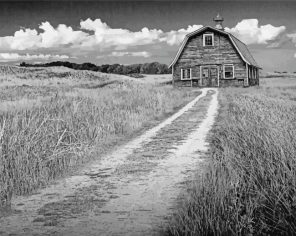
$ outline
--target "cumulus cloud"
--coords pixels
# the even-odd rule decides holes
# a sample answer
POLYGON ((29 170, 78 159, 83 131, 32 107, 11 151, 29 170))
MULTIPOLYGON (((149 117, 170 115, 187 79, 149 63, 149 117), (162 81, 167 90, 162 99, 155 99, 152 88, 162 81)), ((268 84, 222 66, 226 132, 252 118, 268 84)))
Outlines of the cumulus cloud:
POLYGON ((3 62, 12 61, 29 60, 42 59, 40 60, 57 59, 69 59, 69 56, 65 55, 60 55, 42 54, 32 54, 32 55, 27 53, 27 54, 9 53, 0 53, 0 61, 3 62))
POLYGON ((151 54, 146 51, 136 52, 125 52, 121 51, 119 52, 115 51, 111 53, 110 56, 120 57, 125 56, 143 57, 145 57, 146 58, 151 56, 151 54))
POLYGON ((95 47, 102 49, 113 47, 117 47, 117 49, 122 49, 128 46, 147 45, 155 42, 159 42, 160 37, 165 33, 162 30, 143 28, 139 31, 135 32, 125 29, 113 29, 99 19, 94 20, 89 19, 80 22, 80 26, 81 30, 73 30, 72 27, 60 24, 55 28, 48 22, 43 22, 38 29, 43 31, 40 33, 35 29, 21 29, 15 32, 13 36, 0 37, 0 49, 20 50, 58 47, 68 45, 72 47, 86 48, 95 47))
MULTIPOLYGON (((163 47, 164 45, 171 46, 176 46, 180 44, 186 35, 202 27, 202 25, 190 25, 186 28, 164 32, 160 29, 150 29, 145 27, 137 31, 132 31, 128 29, 118 28, 112 28, 106 23, 98 19, 93 20, 89 18, 80 22, 79 28, 75 29, 64 24, 60 24, 55 27, 48 22, 42 22, 37 29, 22 28, 10 36, 0 37, 0 50, 3 52, 0 57, 1 60, 24 60, 39 59, 54 58, 53 56, 42 52, 42 50, 51 51, 61 50, 63 54, 71 53, 74 55, 85 55, 90 52, 100 52, 102 55, 113 50, 112 56, 122 57, 123 56, 146 57, 152 56, 147 51, 133 52, 128 52, 128 49, 146 45, 163 47), (28 52, 33 51, 43 53, 38 55, 22 54, 15 53, 26 50, 28 52)), ((233 28, 226 28, 227 31, 232 33, 245 42, 249 44, 255 43, 259 44, 274 43, 275 47, 279 35, 285 30, 285 26, 276 27, 269 24, 260 26, 257 19, 245 19, 240 22, 233 28)), ((296 34, 290 34, 289 36, 296 45, 296 34)), ((61 55, 62 59, 66 59, 67 55, 61 55)), ((136 49, 139 50, 147 50, 146 47, 142 47, 146 49, 136 49)), ((60 59, 59 54, 54 57, 60 59)))
POLYGON ((203 26, 200 25, 195 25, 189 26, 185 29, 173 30, 168 32, 164 32, 159 29, 149 29, 145 27, 138 31, 133 32, 127 29, 117 28, 112 28, 100 19, 93 20, 89 18, 80 22, 80 30, 75 30, 71 27, 64 24, 60 24, 55 28, 48 22, 42 22, 38 29, 21 29, 17 31, 11 36, 0 37, 0 49, 9 50, 26 50, 44 48, 56 48, 64 46, 75 48, 86 49, 95 48, 101 50, 112 48, 116 50, 123 50, 130 46, 138 46, 164 42, 170 45, 177 45, 182 41, 186 34, 191 32, 203 26))
POLYGON ((0 37, 0 48, 16 50, 23 50, 34 47, 39 43, 40 37, 35 29, 34 30, 30 29, 19 29, 21 30, 15 32, 13 36, 10 36, 0 37))
POLYGON ((121 48, 128 46, 132 46, 152 44, 153 42, 158 41, 160 36, 164 33, 162 30, 143 28, 139 31, 133 32, 129 30, 125 29, 117 28, 119 29, 114 29, 110 27, 99 19, 94 20, 89 19, 80 22, 81 29, 87 30, 93 32, 93 34, 86 38, 82 45, 83 46, 94 46, 99 45, 102 47, 108 47, 117 46, 121 48))
POLYGON ((173 30, 164 34, 163 38, 160 39, 160 41, 164 41, 168 44, 172 46, 172 45, 176 45, 181 43, 186 35, 187 34, 199 29, 199 28, 204 27, 201 25, 189 25, 186 30, 183 28, 176 31, 173 30))
POLYGON ((70 27, 63 24, 58 25, 56 29, 48 22, 44 22, 38 27, 43 30, 43 33, 40 33, 40 44, 39 46, 44 48, 57 47, 61 45, 75 44, 79 44, 84 41, 88 34, 84 32, 80 31, 75 31, 70 27))
POLYGON ((230 28, 225 28, 226 31, 231 33, 238 37, 240 39, 247 44, 267 44, 269 41, 274 40, 283 32, 284 32, 286 28, 285 26, 281 26, 277 27, 270 24, 258 26, 258 20, 256 19, 244 19, 235 26, 236 27, 230 28))
POLYGON ((185 29, 180 29, 176 31, 173 30, 168 32, 164 32, 159 29, 148 29, 146 26, 139 31, 133 32, 129 30, 125 29, 115 29, 111 28, 105 23, 98 19, 94 20, 89 19, 80 22, 81 29, 95 32, 94 35, 89 36, 87 40, 82 44, 88 46, 101 44, 105 47, 115 46, 120 49, 130 46, 146 45, 158 42, 165 42, 170 45, 178 44, 184 39, 185 35, 202 27, 202 25, 190 25, 185 29))
POLYGON ((0 37, 0 48, 5 49, 17 50, 21 50, 41 48, 47 48, 63 46, 69 44, 78 44, 82 42, 88 34, 84 32, 80 31, 75 31, 70 27, 63 24, 58 25, 56 29, 48 22, 44 22, 38 27, 44 32, 38 33, 36 29, 21 29, 15 32, 13 36, 0 37))

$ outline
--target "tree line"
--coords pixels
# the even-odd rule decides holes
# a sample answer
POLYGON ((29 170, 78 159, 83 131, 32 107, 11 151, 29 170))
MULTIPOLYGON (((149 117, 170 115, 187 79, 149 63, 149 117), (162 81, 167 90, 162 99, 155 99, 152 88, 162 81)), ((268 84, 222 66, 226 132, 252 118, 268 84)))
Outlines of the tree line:
POLYGON ((90 63, 85 63, 79 64, 71 62, 63 61, 54 61, 56 62, 52 62, 41 64, 31 64, 23 62, 19 64, 22 67, 45 67, 62 66, 77 70, 86 70, 97 71, 105 73, 110 73, 126 75, 133 74, 167 74, 171 73, 171 71, 166 64, 162 64, 158 62, 147 63, 141 64, 123 65, 119 64, 109 64, 97 65, 90 63))

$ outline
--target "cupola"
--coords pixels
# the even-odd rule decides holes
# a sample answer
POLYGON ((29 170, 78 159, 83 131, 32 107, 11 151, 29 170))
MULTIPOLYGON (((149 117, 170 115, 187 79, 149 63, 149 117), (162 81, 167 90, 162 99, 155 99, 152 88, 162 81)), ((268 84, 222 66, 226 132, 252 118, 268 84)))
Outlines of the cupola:
POLYGON ((215 28, 220 30, 224 30, 223 24, 222 24, 224 20, 224 18, 220 16, 219 12, 217 15, 213 20, 214 21, 216 25, 215 24, 215 28))

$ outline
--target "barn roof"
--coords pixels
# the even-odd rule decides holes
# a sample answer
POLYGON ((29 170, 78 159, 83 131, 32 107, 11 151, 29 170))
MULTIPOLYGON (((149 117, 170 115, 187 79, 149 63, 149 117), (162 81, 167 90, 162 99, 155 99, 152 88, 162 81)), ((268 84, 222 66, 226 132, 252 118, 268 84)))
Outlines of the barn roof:
POLYGON ((238 39, 236 37, 229 33, 227 33, 234 42, 234 43, 239 51, 244 56, 246 60, 245 61, 250 63, 247 63, 256 67, 260 67, 259 66, 253 57, 248 48, 245 44, 238 39))
POLYGON ((224 35, 228 36, 231 41, 239 54, 243 60, 244 61, 249 65, 256 66, 254 67, 260 68, 251 54, 246 45, 230 33, 214 28, 210 26, 205 26, 197 30, 186 35, 174 59, 170 65, 169 67, 173 66, 176 62, 180 56, 189 38, 208 29, 218 32, 224 35))

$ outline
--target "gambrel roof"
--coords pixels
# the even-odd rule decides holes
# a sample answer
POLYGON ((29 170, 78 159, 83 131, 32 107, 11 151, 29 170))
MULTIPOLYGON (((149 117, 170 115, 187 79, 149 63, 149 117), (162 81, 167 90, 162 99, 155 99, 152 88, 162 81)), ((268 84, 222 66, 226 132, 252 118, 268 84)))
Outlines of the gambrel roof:
POLYGON ((260 66, 258 65, 253 57, 249 51, 246 45, 230 33, 214 28, 210 26, 205 26, 197 30, 186 35, 174 59, 170 65, 169 67, 173 66, 176 63, 180 56, 189 38, 209 29, 220 33, 228 37, 234 46, 244 62, 255 67, 260 68, 260 66))

